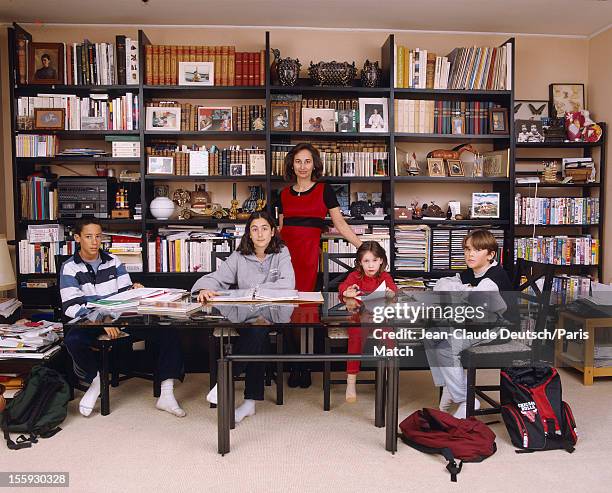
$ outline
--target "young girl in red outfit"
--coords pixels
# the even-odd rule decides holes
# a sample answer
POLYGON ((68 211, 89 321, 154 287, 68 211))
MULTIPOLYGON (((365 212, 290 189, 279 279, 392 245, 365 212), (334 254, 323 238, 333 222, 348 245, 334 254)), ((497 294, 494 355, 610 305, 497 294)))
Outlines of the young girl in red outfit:
MULTIPOLYGON (((355 265, 355 270, 351 272, 344 282, 340 284, 338 291, 345 302, 362 294, 367 294, 375 290, 385 281, 387 294, 393 296, 398 289, 391 276, 386 270, 388 263, 385 251, 380 244, 374 241, 365 241, 357 250, 355 265)), ((355 402, 357 398, 356 391, 356 382, 360 367, 360 361, 347 361, 347 381, 346 398, 347 402, 355 402)), ((348 354, 358 354, 362 352, 365 339, 362 335, 362 329, 356 327, 348 329, 349 339, 348 344, 348 354)))

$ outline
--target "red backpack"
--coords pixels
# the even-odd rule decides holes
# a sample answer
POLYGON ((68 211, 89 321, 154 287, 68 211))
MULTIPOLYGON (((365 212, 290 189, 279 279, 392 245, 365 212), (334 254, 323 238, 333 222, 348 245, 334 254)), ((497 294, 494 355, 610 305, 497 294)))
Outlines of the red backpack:
POLYGON ((401 436, 404 442, 415 449, 427 453, 443 455, 448 462, 446 469, 451 473, 451 481, 455 482, 464 462, 480 462, 496 452, 495 435, 487 425, 472 417, 465 419, 458 419, 447 413, 435 409, 425 408, 421 411, 416 411, 401 422, 399 426, 402 432, 401 436), (455 459, 460 459, 458 466, 455 459))

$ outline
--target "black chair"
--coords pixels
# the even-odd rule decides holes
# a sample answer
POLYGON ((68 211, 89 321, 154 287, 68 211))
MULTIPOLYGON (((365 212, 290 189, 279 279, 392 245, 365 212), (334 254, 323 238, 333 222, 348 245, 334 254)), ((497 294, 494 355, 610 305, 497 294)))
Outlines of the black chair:
MULTIPOLYGON (((120 382, 136 377, 148 380, 153 382, 153 393, 155 397, 159 397, 161 393, 161 383, 156 370, 152 374, 135 371, 131 368, 121 373, 117 359, 129 360, 129 357, 120 358, 124 355, 128 355, 132 350, 132 344, 143 340, 128 336, 112 340, 104 338, 102 334, 95 342, 92 348, 100 354, 100 369, 101 390, 100 394, 101 404, 101 415, 110 415, 110 394, 109 387, 117 387, 120 382)), ((60 290, 60 274, 62 264, 72 256, 70 255, 55 255, 57 298, 54 310, 56 320, 65 322, 69 319, 63 314, 60 290)), ((76 376, 72 367, 71 358, 67 358, 69 366, 65 372, 68 377, 68 382, 71 388, 71 394, 73 397, 75 388, 84 392, 89 388, 82 384, 76 376)), ((70 330, 69 326, 64 325, 64 330, 70 330)))
MULTIPOLYGON (((475 416, 496 414, 501 412, 501 404, 486 392, 499 392, 501 385, 476 385, 477 369, 499 369, 509 366, 531 366, 539 364, 546 356, 545 352, 546 346, 543 342, 536 340, 530 345, 517 341, 511 341, 498 344, 487 344, 471 347, 463 351, 461 355, 462 366, 467 369, 467 403, 466 416, 475 416), (492 407, 483 409, 475 410, 474 405, 476 395, 492 407)), ((555 265, 541 264, 518 259, 513 284, 513 288, 519 299, 527 301, 527 305, 523 307, 527 313, 521 314, 521 319, 530 325, 529 330, 536 332, 541 332, 546 329, 550 310, 550 298, 555 265), (543 286, 541 290, 536 282, 543 278, 543 286), (526 292, 528 288, 532 289, 534 294, 526 292), (521 282, 524 277, 526 281, 521 282)))

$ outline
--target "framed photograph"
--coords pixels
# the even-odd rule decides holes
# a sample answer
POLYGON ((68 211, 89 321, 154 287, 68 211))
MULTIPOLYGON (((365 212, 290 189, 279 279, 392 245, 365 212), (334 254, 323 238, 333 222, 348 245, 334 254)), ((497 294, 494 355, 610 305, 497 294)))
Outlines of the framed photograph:
POLYGON ((265 154, 261 153, 251 153, 249 156, 249 165, 250 175, 266 175, 266 161, 265 154))
POLYGON ((103 116, 81 116, 81 130, 105 130, 105 122, 103 116))
POLYGON ((514 120, 541 120, 549 116, 549 101, 543 100, 514 100, 514 120))
POLYGON ((34 108, 34 129, 55 130, 64 130, 65 122, 65 109, 57 109, 51 108, 47 109, 39 108, 34 108))
POLYGON ((576 83, 554 83, 549 85, 550 116, 557 117, 564 117, 566 112, 577 112, 586 108, 584 88, 584 84, 576 83))
POLYGON ((441 158, 427 158, 429 176, 436 177, 445 177, 446 173, 444 165, 444 160, 441 158))
POLYGON ((181 130, 181 107, 159 107, 151 106, 146 108, 146 130, 177 132, 181 130))
POLYGON ((452 130, 452 134, 455 134, 460 135, 465 134, 465 118, 463 117, 453 117, 451 118, 452 130))
POLYGON ((292 108, 292 104, 285 104, 285 102, 271 102, 271 131, 294 131, 292 108))
POLYGON ((335 110, 327 108, 302 108, 302 131, 307 132, 335 132, 336 130, 335 110))
POLYGON ((500 200, 500 193, 489 192, 487 193, 472 193, 472 218, 482 218, 491 219, 500 217, 500 212, 499 208, 500 200))
POLYGON ((64 66, 63 68, 64 52, 64 48, 62 43, 46 43, 30 42, 28 49, 29 54, 28 67, 28 84, 63 84, 64 66))
POLYGON ((506 149, 504 150, 492 151, 483 153, 483 177, 508 177, 509 173, 510 149, 506 149))
POLYGON ((491 108, 489 113, 490 131, 491 134, 506 134, 509 132, 508 117, 508 112, 507 108, 491 108))
POLYGON ((214 62, 179 62, 178 66, 179 72, 179 85, 214 86, 214 62))
POLYGON ((245 176, 246 174, 246 167, 244 163, 231 163, 230 166, 230 176, 245 176))
POLYGON ((346 133, 357 132, 357 112, 354 110, 337 110, 337 131, 339 132, 346 133))
POLYGON ((464 168, 463 164, 461 160, 453 160, 449 159, 445 162, 447 163, 449 176, 461 177, 465 176, 464 168))
POLYGON ((147 173, 150 174, 170 174, 170 175, 174 173, 174 157, 150 156, 148 158, 147 173))
POLYGON ((388 109, 387 98, 359 98, 359 132, 388 132, 388 109))
POLYGON ((544 142, 545 138, 542 125, 542 121, 536 120, 515 120, 515 137, 517 143, 536 142, 544 142))
POLYGON ((232 131, 232 107, 198 107, 198 131, 232 131))

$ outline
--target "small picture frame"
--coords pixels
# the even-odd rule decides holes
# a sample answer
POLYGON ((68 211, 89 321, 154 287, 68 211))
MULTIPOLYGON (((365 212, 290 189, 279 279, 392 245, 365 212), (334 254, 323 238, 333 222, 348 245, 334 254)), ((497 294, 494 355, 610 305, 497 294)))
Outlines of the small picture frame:
POLYGON ((564 117, 566 112, 578 112, 586 108, 584 84, 578 83, 553 83, 549 85, 549 93, 550 107, 549 112, 551 117, 564 117))
POLYGON ((291 104, 284 104, 284 102, 271 102, 271 131, 294 131, 293 118, 293 109, 291 104))
POLYGON ((359 98, 359 126, 360 132, 377 132, 381 133, 388 132, 389 127, 388 122, 388 109, 387 98, 359 98))
POLYGON ((530 143, 545 142, 545 137, 543 129, 543 124, 541 120, 515 120, 515 141, 518 143, 530 143))
POLYGON ((514 120, 541 120, 549 117, 549 101, 545 100, 514 100, 514 120))
POLYGON ((508 134, 509 129, 508 124, 508 112, 507 108, 491 108, 489 112, 490 132, 492 134, 508 134))
POLYGON ((64 61, 64 47, 62 43, 48 43, 30 42, 28 48, 29 57, 28 64, 28 84, 63 84, 64 69, 63 65, 64 61))
POLYGON ((337 110, 337 131, 341 133, 354 133, 358 131, 357 124, 357 114, 356 110, 337 110))
POLYGON ((149 156, 147 163, 147 174, 157 174, 170 175, 174 174, 174 158, 166 156, 149 156))
POLYGON ((266 158, 265 154, 261 153, 251 153, 249 156, 249 175, 266 175, 266 158))
POLYGON ((81 116, 81 130, 95 130, 99 131, 101 130, 105 130, 105 118, 102 116, 81 116))
POLYGON ((446 177, 446 173, 444 164, 444 160, 441 158, 427 158, 428 171, 430 177, 446 177))
POLYGON ((150 106, 146 108, 146 130, 153 131, 158 131, 179 132, 181 129, 181 107, 164 107, 150 106))
POLYGON ((214 86, 214 62, 179 62, 178 66, 179 72, 179 85, 202 86, 214 86))
POLYGON ((483 177, 508 177, 509 173, 509 161, 510 149, 485 152, 483 155, 483 177))
POLYGON ((458 135, 462 135, 465 134, 465 118, 463 117, 457 116, 451 118, 452 130, 452 134, 458 135))
POLYGON ((230 166, 230 176, 244 176, 246 175, 245 170, 246 167, 244 163, 231 163, 230 166))
POLYGON ((198 107, 198 131, 215 131, 219 132, 224 131, 232 131, 232 107, 198 107))
POLYGON ((499 207, 500 201, 500 193, 496 192, 484 192, 482 193, 472 193, 472 218, 477 218, 492 219, 500 217, 500 211, 499 207))
POLYGON ((307 132, 336 132, 335 110, 322 108, 302 108, 302 131, 307 132))
POLYGON ((65 124, 65 110, 62 108, 34 108, 34 129, 39 130, 64 130, 65 124))
POLYGON ((453 177, 461 177, 465 176, 464 167, 462 161, 460 160, 447 159, 446 162, 448 169, 449 176, 453 177))

